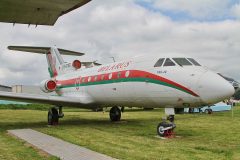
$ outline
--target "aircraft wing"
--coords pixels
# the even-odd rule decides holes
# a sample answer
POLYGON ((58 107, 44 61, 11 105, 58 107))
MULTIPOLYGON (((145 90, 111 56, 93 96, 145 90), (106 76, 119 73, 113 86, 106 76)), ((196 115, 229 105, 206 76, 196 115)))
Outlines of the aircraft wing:
POLYGON ((44 25, 54 25, 58 18, 63 15, 69 12, 82 6, 91 1, 92 0, 38 0, 0 0, 0 22, 17 23, 27 24, 44 25))
POLYGON ((67 106, 83 108, 88 108, 93 105, 91 102, 82 100, 78 97, 70 97, 52 96, 39 95, 20 93, 4 92, 0 92, 0 99, 2 100, 15 101, 31 103, 52 104, 51 105, 67 106))

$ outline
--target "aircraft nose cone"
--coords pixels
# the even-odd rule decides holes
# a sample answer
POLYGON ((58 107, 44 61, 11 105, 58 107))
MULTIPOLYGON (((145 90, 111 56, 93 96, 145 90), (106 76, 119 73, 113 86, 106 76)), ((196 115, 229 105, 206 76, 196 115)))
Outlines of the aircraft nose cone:
POLYGON ((208 71, 200 78, 198 87, 199 86, 198 90, 200 94, 200 97, 203 102, 207 104, 211 104, 219 102, 229 98, 233 95, 235 91, 233 86, 227 81, 223 78, 217 74, 210 71, 208 71))

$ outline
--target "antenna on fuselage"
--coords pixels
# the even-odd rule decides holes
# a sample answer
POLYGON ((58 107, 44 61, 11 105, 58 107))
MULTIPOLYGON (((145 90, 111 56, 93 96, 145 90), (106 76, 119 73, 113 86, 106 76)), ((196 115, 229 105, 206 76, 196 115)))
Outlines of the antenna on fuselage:
POLYGON ((108 58, 112 58, 113 62, 116 62, 114 57, 110 57, 108 58))

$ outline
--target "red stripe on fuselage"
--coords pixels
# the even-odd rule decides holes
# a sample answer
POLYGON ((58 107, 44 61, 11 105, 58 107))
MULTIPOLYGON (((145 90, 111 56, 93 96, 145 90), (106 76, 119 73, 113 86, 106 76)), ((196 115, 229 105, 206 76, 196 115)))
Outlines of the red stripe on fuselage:
MULTIPOLYGON (((186 87, 183 86, 175 82, 165 78, 158 75, 153 74, 149 72, 137 70, 126 70, 124 71, 120 71, 102 74, 89 76, 83 77, 81 77, 81 79, 80 83, 82 84, 92 82, 97 82, 109 80, 114 80, 121 78, 148 78, 155 80, 156 80, 169 84, 173 86, 181 89, 187 92, 196 97, 199 97, 199 95, 198 95, 186 87), (125 76, 125 75, 127 71, 131 72, 130 73, 128 77, 125 76), (112 78, 110 79, 109 79, 109 75, 112 74, 112 78), (88 81, 88 78, 91 77, 91 81, 88 81), (118 74, 120 72, 121 74, 119 77, 118 74), (104 75, 104 77, 102 80, 102 75, 104 75), (97 79, 94 78, 97 76, 97 79), (84 81, 83 83, 83 79, 84 77, 84 81)), ((80 79, 78 78, 72 78, 74 79, 65 80, 61 80, 57 81, 58 86, 64 86, 76 84, 76 81, 80 79)))

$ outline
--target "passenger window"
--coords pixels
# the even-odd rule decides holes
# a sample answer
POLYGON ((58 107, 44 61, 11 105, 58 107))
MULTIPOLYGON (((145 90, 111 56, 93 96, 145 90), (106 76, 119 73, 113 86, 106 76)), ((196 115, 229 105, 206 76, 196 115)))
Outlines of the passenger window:
POLYGON ((112 73, 109 74, 109 79, 112 79, 112 73))
POLYGON ((196 66, 201 66, 197 61, 192 58, 186 58, 196 66))
POLYGON ((97 81, 98 77, 97 74, 94 79, 94 81, 97 81))
POLYGON ((84 83, 85 82, 85 78, 82 78, 82 82, 84 83))
POLYGON ((175 66, 175 64, 171 59, 167 58, 164 64, 164 66, 175 66))
POLYGON ((101 80, 104 80, 104 75, 102 75, 101 78, 101 80))
POLYGON ((160 58, 155 64, 154 67, 161 67, 164 61, 164 58, 160 58))
POLYGON ((88 80, 89 83, 91 81, 91 77, 89 77, 88 80))
POLYGON ((173 58, 173 59, 178 65, 183 66, 188 66, 193 65, 185 58, 173 58))
POLYGON ((121 72, 118 72, 117 74, 117 78, 121 78, 121 72))
POLYGON ((130 71, 128 71, 125 73, 125 77, 129 77, 130 73, 130 71))

